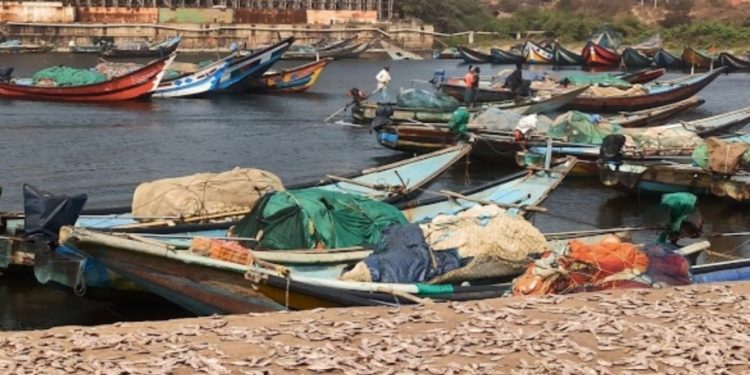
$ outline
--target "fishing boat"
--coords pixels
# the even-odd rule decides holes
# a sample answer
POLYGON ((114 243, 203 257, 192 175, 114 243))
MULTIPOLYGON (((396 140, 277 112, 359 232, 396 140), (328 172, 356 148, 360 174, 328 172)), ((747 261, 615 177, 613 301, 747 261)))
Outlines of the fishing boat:
POLYGON ((616 67, 620 65, 621 59, 620 55, 614 51, 601 46, 593 42, 588 42, 582 51, 581 55, 584 60, 586 65, 595 66, 609 66, 616 67))
POLYGON ((181 40, 181 36, 176 36, 155 44, 143 43, 136 43, 129 46, 121 47, 116 46, 108 48, 102 50, 101 56, 111 58, 143 58, 164 57, 170 55, 176 51, 181 40))
POLYGON ((259 78, 253 80, 250 85, 250 90, 255 93, 261 93, 265 92, 276 93, 297 93, 304 92, 314 86, 324 69, 333 59, 328 58, 299 66, 275 72, 268 72, 259 78))
POLYGON ((689 68, 702 70, 711 69, 713 68, 716 62, 714 58, 710 56, 705 53, 701 52, 687 46, 682 53, 682 60, 684 63, 685 68, 689 68))
POLYGON ((653 56, 653 60, 656 66, 669 69, 679 69, 684 68, 685 64, 682 59, 674 55, 663 49, 659 49, 653 56))
POLYGON ((42 45, 34 44, 25 44, 18 40, 10 40, 0 43, 0 53, 42 53, 51 51, 54 47, 52 45, 40 44, 42 45))
POLYGON ((729 71, 745 71, 750 70, 750 60, 736 56, 730 53, 726 52, 722 52, 718 58, 718 63, 729 71))
MULTIPOLYGON (((154 242, 150 243, 78 229, 64 232, 64 242, 81 253, 143 287, 200 315, 219 313, 241 313, 279 310, 285 307, 275 302, 271 290, 257 289, 245 277, 248 266, 223 261, 197 255, 185 250, 169 250, 154 242)), ((509 207, 509 211, 518 214, 531 213, 531 207, 538 207, 561 182, 575 161, 570 160, 552 167, 551 171, 521 172, 454 196, 435 197, 398 206, 410 221, 417 222, 442 214, 456 213, 487 201, 509 207)), ((338 275, 344 266, 360 260, 370 254, 372 250, 361 248, 351 248, 312 252, 304 250, 268 251, 253 251, 253 256, 262 262, 279 261, 281 266, 318 275, 338 275)))
POLYGON ((467 63, 473 64, 490 63, 494 62, 493 56, 482 52, 471 49, 465 46, 458 46, 457 48, 458 52, 463 60, 467 63))
POLYGON ((320 41, 311 47, 319 51, 324 51, 338 49, 350 45, 359 37, 356 35, 350 37, 344 38, 334 41, 327 43, 323 40, 320 41))
POLYGON ((651 66, 653 63, 652 59, 640 52, 630 47, 626 47, 622 52, 621 56, 623 65, 627 68, 646 67, 651 66))
POLYGON ((577 66, 584 65, 585 61, 581 55, 571 51, 565 48, 559 43, 555 43, 553 50, 553 61, 555 65, 560 66, 577 66))
POLYGON ((491 62, 495 64, 515 64, 519 62, 523 62, 523 56, 520 55, 511 51, 508 51, 492 47, 490 53, 492 60, 491 62))
POLYGON ((739 202, 745 202, 750 201, 750 173, 741 171, 729 176, 715 174, 708 170, 693 165, 687 160, 682 163, 667 161, 638 162, 624 163, 618 166, 606 164, 601 165, 599 177, 605 185, 617 187, 631 192, 655 194, 669 192, 689 192, 699 195, 711 195, 739 202))
POLYGON ((68 50, 72 53, 79 54, 99 54, 103 51, 103 46, 99 45, 90 45, 86 46, 70 46, 68 50))
POLYGON ((529 64, 540 64, 544 65, 553 64, 555 58, 554 53, 531 41, 527 41, 524 45, 523 50, 523 57, 525 62, 529 64))
POLYGON ((171 55, 149 63, 141 68, 122 76, 114 78, 104 82, 86 85, 61 87, 48 87, 25 85, 20 85, 12 83, 0 83, 0 97, 11 99, 40 100, 78 102, 109 102, 131 100, 150 96, 159 85, 167 67, 174 59, 176 55, 171 55))
POLYGON ((339 59, 349 57, 357 57, 369 48, 370 44, 368 43, 362 43, 358 44, 346 45, 341 47, 323 50, 299 50, 295 51, 289 50, 284 53, 281 58, 284 60, 316 60, 328 58, 339 59))
POLYGON ((593 113, 625 111, 632 111, 651 108, 677 102, 695 95, 719 76, 723 71, 723 67, 703 74, 693 75, 670 81, 658 81, 643 85, 644 93, 630 96, 601 96, 581 95, 575 98, 567 105, 566 109, 573 109, 593 113))
MULTIPOLYGON (((537 97, 525 98, 519 101, 506 101, 485 103, 486 106, 513 111, 524 115, 536 113, 545 113, 552 112, 564 106, 587 89, 587 86, 569 88, 545 97, 537 97)), ((410 108, 394 106, 393 108, 394 114, 390 117, 394 123, 412 122, 447 123, 453 115, 453 110, 447 111, 438 109, 424 108, 410 108)), ((378 104, 362 102, 355 104, 352 110, 352 116, 355 122, 359 123, 368 124, 375 118, 378 104)), ((480 109, 471 109, 470 112, 475 112, 480 109)))
POLYGON ((615 76, 632 84, 642 84, 650 82, 655 80, 661 77, 666 73, 666 69, 662 68, 654 69, 648 68, 632 72, 626 72, 615 76))
POLYGON ((433 59, 461 59, 461 56, 457 48, 453 47, 449 47, 442 50, 435 50, 433 53, 433 59))
POLYGON ((219 60, 204 67, 196 72, 183 74, 171 79, 162 81, 152 94, 153 97, 165 98, 184 97, 194 97, 203 96, 217 88, 226 69, 230 65, 229 61, 219 60))
POLYGON ((229 64, 225 69, 222 77, 214 91, 219 92, 242 93, 247 92, 253 79, 259 77, 269 70, 281 57, 294 42, 294 38, 290 37, 282 40, 275 44, 252 52, 252 53, 245 52, 229 55, 221 60, 229 62, 229 64))
MULTIPOLYGON (((402 124, 386 126, 378 131, 377 140, 383 146, 394 150, 411 153, 425 153, 452 146, 460 139, 458 134, 449 130, 447 126, 438 124, 402 124)), ((545 155, 547 138, 542 134, 529 139, 518 140, 511 129, 500 131, 470 125, 469 129, 473 140, 472 155, 484 160, 496 162, 515 162, 518 152, 530 149, 536 154, 545 155)), ((623 113, 603 118, 602 122, 616 124, 626 128, 631 128, 660 123, 665 119, 679 112, 696 107, 704 102, 701 98, 691 98, 684 101, 670 105, 649 110, 623 113)), ((706 118, 683 123, 663 126, 659 128, 684 128, 703 136, 707 136, 732 131, 745 125, 750 119, 750 107, 706 118)), ((553 141, 554 155, 571 155, 579 158, 578 164, 597 161, 599 157, 599 145, 572 145, 565 142, 553 141)), ((596 165, 580 168, 577 164, 575 173, 579 175, 590 175, 596 172, 596 165)))
POLYGON ((663 43, 660 34, 657 33, 651 37, 644 41, 637 44, 631 46, 631 48, 639 53, 644 55, 648 57, 653 57, 658 51, 662 49, 663 43))

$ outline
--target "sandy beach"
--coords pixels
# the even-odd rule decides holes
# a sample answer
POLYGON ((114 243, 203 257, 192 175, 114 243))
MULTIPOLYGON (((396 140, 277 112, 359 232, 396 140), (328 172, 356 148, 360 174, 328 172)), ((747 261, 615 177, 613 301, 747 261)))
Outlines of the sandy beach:
POLYGON ((336 309, 185 319, 159 322, 125 323, 92 327, 69 326, 40 331, 0 333, 0 372, 19 374, 39 373, 50 374, 92 373, 103 374, 276 374, 285 373, 412 374, 505 373, 608 374, 613 373, 688 374, 750 373, 750 283, 745 282, 721 285, 704 285, 655 290, 634 290, 534 298, 513 298, 411 307, 336 309))

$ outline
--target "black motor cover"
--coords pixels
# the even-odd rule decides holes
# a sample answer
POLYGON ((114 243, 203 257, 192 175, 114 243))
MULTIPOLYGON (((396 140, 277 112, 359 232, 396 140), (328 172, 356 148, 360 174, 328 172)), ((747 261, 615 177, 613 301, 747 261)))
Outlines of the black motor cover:
POLYGON ((43 191, 26 184, 23 187, 25 222, 25 235, 27 239, 45 241, 51 243, 57 243, 59 231, 62 226, 70 225, 74 225, 87 200, 87 194, 80 194, 72 196, 64 195, 54 195, 48 192, 43 191))

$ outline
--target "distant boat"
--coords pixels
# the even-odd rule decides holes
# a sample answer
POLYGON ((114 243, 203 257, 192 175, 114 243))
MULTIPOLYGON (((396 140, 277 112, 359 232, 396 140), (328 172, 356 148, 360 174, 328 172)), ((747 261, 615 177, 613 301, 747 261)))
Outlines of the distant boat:
POLYGON ((573 66, 584 65, 585 61, 581 55, 566 49, 560 43, 556 43, 553 49, 553 61, 555 65, 562 66, 573 66))
POLYGON ((531 41, 527 41, 523 48, 523 56, 526 63, 531 64, 542 64, 544 65, 553 64, 554 60, 554 53, 531 41))
POLYGON ((490 51, 491 56, 492 60, 491 62, 495 64, 515 64, 519 62, 523 62, 523 56, 512 51, 508 51, 493 47, 490 51))
POLYGON ((718 61, 720 65, 726 68, 730 71, 743 71, 750 70, 750 60, 745 58, 741 58, 730 53, 726 52, 722 52, 719 56, 718 61))
POLYGON ((316 83, 324 68, 334 59, 328 58, 299 66, 275 72, 267 72, 262 76, 251 81, 249 88, 251 92, 272 93, 298 93, 306 91, 316 83))
POLYGON ((0 53, 39 53, 48 52, 52 50, 54 46, 49 45, 25 44, 18 40, 10 40, 0 43, 0 53))
POLYGON ((612 66, 616 67, 620 65, 621 57, 614 51, 603 47, 593 42, 588 42, 583 49, 581 54, 586 64, 586 65, 599 66, 612 66))
POLYGON ((144 42, 138 43, 134 43, 120 47, 115 46, 108 48, 102 50, 101 55, 105 57, 114 58, 150 58, 167 56, 175 52, 178 47, 181 40, 181 36, 176 36, 159 43, 151 44, 144 42))
POLYGON ((653 60, 647 56, 631 47, 626 47, 623 51, 621 55, 622 61, 624 66, 628 68, 647 67, 653 65, 653 60))
POLYGON ((659 49, 653 56, 653 60, 656 66, 659 67, 671 69, 678 69, 683 68, 684 64, 682 59, 674 55, 663 49, 659 49))
POLYGON ((488 54, 478 51, 472 49, 465 46, 458 46, 457 49, 462 59, 467 63, 475 64, 486 63, 491 63, 495 61, 492 55, 488 54))
POLYGON ((682 59, 684 63, 684 68, 691 68, 703 70, 710 69, 714 67, 716 60, 712 57, 705 53, 701 52, 689 47, 688 47, 683 50, 682 59))

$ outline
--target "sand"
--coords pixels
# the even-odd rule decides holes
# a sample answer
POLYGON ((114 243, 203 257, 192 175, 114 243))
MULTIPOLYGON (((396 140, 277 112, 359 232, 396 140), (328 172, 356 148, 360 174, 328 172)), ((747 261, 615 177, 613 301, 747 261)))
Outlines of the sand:
POLYGON ((498 373, 529 374, 543 373, 564 374, 693 374, 750 373, 750 282, 694 286, 655 290, 635 290, 533 298, 514 298, 397 308, 320 309, 311 311, 196 318, 157 322, 125 323, 92 327, 69 326, 40 331, 0 333, 0 373, 191 374, 195 373, 218 374, 344 373, 349 374, 473 374, 498 373))

